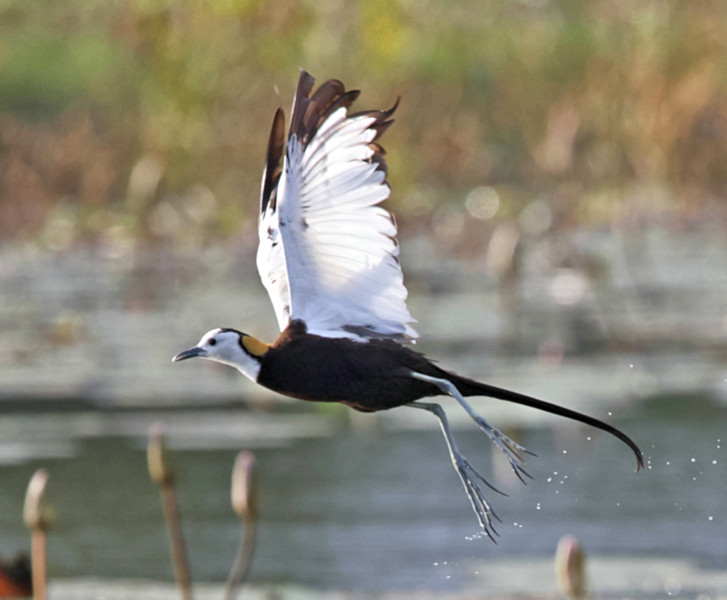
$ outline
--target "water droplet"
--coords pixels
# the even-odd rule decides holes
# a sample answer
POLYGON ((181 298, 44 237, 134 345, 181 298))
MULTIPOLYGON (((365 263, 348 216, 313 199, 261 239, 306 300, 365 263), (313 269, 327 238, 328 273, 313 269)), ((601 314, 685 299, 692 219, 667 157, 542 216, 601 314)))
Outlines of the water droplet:
POLYGON ((567 454, 567 450, 563 450, 562 452, 563 454, 567 454))
POLYGON ((679 580, 674 578, 672 578, 667 580, 664 584, 664 589, 668 596, 678 595, 681 591, 682 586, 679 580))
POLYGON ((709 521, 713 521, 713 515, 709 515, 708 518, 709 521))

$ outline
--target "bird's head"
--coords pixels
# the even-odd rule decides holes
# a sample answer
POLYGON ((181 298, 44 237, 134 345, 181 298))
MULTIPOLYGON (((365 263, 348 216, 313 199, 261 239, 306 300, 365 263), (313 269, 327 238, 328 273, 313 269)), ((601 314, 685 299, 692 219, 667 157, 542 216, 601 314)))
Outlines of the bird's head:
POLYGON ((267 352, 270 346, 251 336, 233 329, 225 328, 218 328, 210 331, 205 334, 197 345, 181 352, 171 359, 175 362, 195 357, 204 358, 232 366, 254 381, 256 381, 260 370, 262 356, 267 352))

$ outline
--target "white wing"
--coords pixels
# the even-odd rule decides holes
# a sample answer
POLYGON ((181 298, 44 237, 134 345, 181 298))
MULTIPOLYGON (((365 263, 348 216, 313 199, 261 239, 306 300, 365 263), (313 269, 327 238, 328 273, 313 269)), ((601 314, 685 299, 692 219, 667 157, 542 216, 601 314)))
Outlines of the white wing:
POLYGON ((416 339, 417 333, 407 324, 413 321, 405 303, 407 294, 398 260, 395 222, 391 214, 377 205, 389 196, 383 152, 375 140, 389 126, 392 111, 372 111, 349 116, 346 110, 358 95, 358 91, 348 91, 336 80, 327 81, 310 97, 314 79, 303 71, 294 103, 288 142, 281 170, 279 166, 283 146, 282 113, 276 115, 271 135, 263 184, 259 229, 260 239, 257 261, 259 271, 273 303, 281 331, 293 320, 303 320, 309 333, 331 337, 347 336, 352 338, 389 337, 402 341, 416 339))

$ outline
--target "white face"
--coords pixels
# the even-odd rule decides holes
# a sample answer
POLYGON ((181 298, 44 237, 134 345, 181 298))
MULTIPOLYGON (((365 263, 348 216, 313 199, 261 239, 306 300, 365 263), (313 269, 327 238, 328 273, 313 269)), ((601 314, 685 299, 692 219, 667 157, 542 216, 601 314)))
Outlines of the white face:
POLYGON ((232 366, 254 381, 256 381, 260 368, 260 363, 258 359, 252 356, 244 350, 241 344, 241 334, 233 330, 224 330, 218 328, 207 332, 196 346, 179 353, 173 358, 174 362, 196 357, 204 358, 232 366))

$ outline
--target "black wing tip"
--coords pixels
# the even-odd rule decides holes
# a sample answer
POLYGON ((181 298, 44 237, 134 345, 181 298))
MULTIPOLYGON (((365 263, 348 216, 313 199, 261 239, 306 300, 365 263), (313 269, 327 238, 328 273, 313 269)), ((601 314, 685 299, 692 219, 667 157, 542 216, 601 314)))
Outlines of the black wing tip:
MULTIPOLYGON (((352 89, 348 90, 340 79, 329 79, 319 85, 317 89, 313 91, 315 78, 306 71, 301 70, 294 101, 290 124, 289 135, 296 135, 301 142, 305 144, 312 139, 323 122, 336 110, 342 107, 349 108, 357 100, 361 93, 359 89, 352 89)), ((390 118, 400 103, 402 97, 398 96, 393 106, 385 110, 369 110, 349 115, 350 118, 365 115, 374 117, 375 121, 369 127, 376 131, 376 138, 383 134, 393 122, 390 118)))
POLYGON ((296 94, 296 98, 299 95, 308 96, 312 90, 315 82, 315 78, 307 71, 301 68, 296 94))
MULTIPOLYGON (((301 69, 292 109, 288 136, 295 136, 304 146, 313 139, 320 127, 333 112, 341 108, 349 109, 361 94, 359 89, 346 90, 345 86, 339 79, 328 79, 314 90, 315 79, 306 69, 301 69)), ((277 187, 281 172, 285 143, 284 110, 278 107, 274 117, 268 143, 260 202, 261 215, 269 208, 275 209, 277 187)), ((373 152, 369 160, 387 176, 387 166, 384 157, 385 151, 376 141, 394 121, 391 117, 402 99, 399 95, 391 108, 384 110, 370 110, 348 115, 350 119, 364 115, 374 118, 369 128, 375 132, 370 146, 373 152)))
POLYGON ((271 128, 266 153, 265 166, 263 174, 263 183, 260 201, 260 214, 264 213, 274 195, 273 192, 277 185, 277 181, 280 175, 282 167, 281 161, 284 145, 285 132, 284 113, 283 109, 279 107, 276 111, 271 128))

